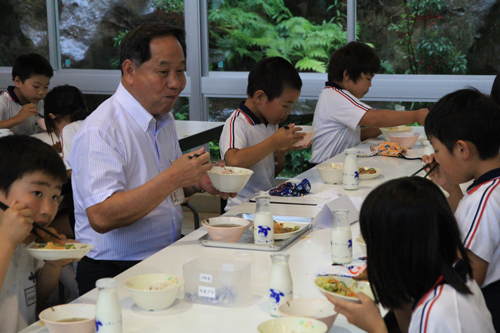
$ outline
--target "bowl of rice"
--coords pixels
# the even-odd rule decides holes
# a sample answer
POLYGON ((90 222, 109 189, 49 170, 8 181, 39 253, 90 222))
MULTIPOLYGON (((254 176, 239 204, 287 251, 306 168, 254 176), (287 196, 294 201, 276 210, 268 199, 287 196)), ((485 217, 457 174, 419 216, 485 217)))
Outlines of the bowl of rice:
POLYGON ((343 181, 343 163, 324 163, 316 166, 316 168, 318 171, 321 177, 325 183, 334 184, 341 184, 343 181))
POLYGON ((207 173, 211 181, 215 188, 221 192, 234 193, 242 190, 252 175, 253 171, 249 169, 244 168, 224 166, 225 167, 218 166, 214 166, 207 173))
POLYGON ((183 278, 175 275, 158 273, 159 274, 150 274, 135 276, 126 280, 124 284, 137 306, 142 309, 152 311, 164 310, 171 306, 174 302, 180 289, 183 285, 185 281, 183 278))

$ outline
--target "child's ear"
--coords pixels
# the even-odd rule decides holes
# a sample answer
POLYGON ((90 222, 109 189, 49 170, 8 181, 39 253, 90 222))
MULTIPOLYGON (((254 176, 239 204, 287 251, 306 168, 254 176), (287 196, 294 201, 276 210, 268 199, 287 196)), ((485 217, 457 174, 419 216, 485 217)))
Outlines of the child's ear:
POLYGON ((348 70, 344 70, 343 75, 343 80, 345 81, 349 81, 350 79, 349 75, 347 71, 348 70))
POLYGON ((52 120, 56 118, 56 116, 54 114, 50 113, 49 112, 49 116, 52 120))
POLYGON ((263 90, 258 90, 254 93, 253 98, 255 102, 255 103, 260 104, 265 99, 263 98, 267 98, 267 96, 263 90))
POLYGON ((19 86, 23 83, 19 76, 16 76, 13 81, 14 81, 14 83, 16 87, 21 87, 19 86))
POLYGON ((458 150, 458 152, 461 157, 464 161, 470 158, 471 156, 472 151, 473 147, 472 148, 471 143, 463 140, 458 140, 456 145, 458 150))

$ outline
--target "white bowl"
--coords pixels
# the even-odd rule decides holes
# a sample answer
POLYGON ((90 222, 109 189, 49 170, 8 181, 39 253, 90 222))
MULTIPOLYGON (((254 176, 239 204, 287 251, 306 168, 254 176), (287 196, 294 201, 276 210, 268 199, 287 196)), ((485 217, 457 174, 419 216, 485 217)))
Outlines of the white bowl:
POLYGON ((360 236, 356 238, 356 241, 361 249, 361 250, 366 257, 367 254, 366 247, 366 243, 365 243, 363 238, 360 234, 360 236))
POLYGON ((303 317, 312 318, 320 321, 327 325, 327 331, 329 331, 337 317, 338 313, 334 311, 334 307, 332 303, 325 299, 295 299, 284 303, 279 306, 278 310, 283 317, 303 317))
POLYGON ((39 318, 43 321, 51 333, 65 333, 69 332, 74 333, 95 333, 95 312, 96 306, 93 304, 83 304, 73 303, 71 304, 67 304, 50 307, 46 309, 39 314, 39 318), (81 319, 77 321, 62 322, 61 320, 81 319))
POLYGON ((308 145, 312 138, 316 130, 316 127, 303 125, 295 125, 295 127, 300 127, 303 129, 299 132, 295 132, 298 133, 306 133, 306 136, 301 140, 294 144, 293 147, 299 147, 308 145))
POLYGON ((406 132, 402 133, 389 133, 390 141, 396 142, 402 146, 406 148, 412 148, 417 141, 420 135, 419 133, 411 132, 406 132))
POLYGON ((149 274, 137 276, 127 279, 124 284, 137 306, 145 310, 162 310, 171 306, 175 300, 180 289, 183 285, 185 281, 183 278, 175 275, 157 273, 159 274, 149 274))
POLYGON ((395 126, 393 127, 388 127, 380 128, 384 137, 386 141, 391 141, 389 135, 392 134, 400 133, 409 132, 412 130, 412 127, 408 126, 395 126))
POLYGON ((366 281, 357 281, 351 278, 339 276, 320 276, 315 279, 314 284, 323 295, 329 294, 339 299, 346 300, 351 302, 360 303, 359 299, 357 297, 340 295, 338 293, 326 290, 320 286, 321 282, 331 278, 335 279, 343 283, 350 289, 355 293, 362 292, 367 296, 373 300, 374 300, 374 296, 372 292, 370 287, 370 283, 366 281))
POLYGON ((242 168, 236 167, 227 167, 214 166, 207 173, 211 181, 215 188, 221 192, 235 193, 242 190, 252 175, 253 171, 249 169, 242 168))
POLYGON ((204 226, 208 234, 213 241, 230 242, 237 242, 241 238, 243 234, 250 222, 245 219, 237 217, 222 216, 220 217, 210 218, 202 221, 202 226, 204 226), (220 225, 228 225, 235 224, 239 226, 227 227, 220 227, 220 225))
POLYGON ((323 333, 327 332, 327 326, 322 322, 318 320, 309 318, 301 317, 283 317, 285 318, 280 318, 269 320, 263 323, 258 326, 258 331, 261 333, 287 333, 291 332, 310 333, 323 333))
POLYGON ((343 181, 343 163, 324 163, 316 166, 316 168, 318 171, 321 177, 325 183, 334 184, 341 184, 343 181))

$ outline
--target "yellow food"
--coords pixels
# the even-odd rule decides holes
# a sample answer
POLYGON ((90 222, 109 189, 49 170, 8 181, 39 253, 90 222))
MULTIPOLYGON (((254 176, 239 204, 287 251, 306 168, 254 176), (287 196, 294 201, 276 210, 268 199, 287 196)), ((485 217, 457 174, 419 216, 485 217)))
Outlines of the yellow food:
POLYGON ((293 227, 284 227, 284 225, 283 223, 279 223, 275 221, 274 222, 274 233, 276 234, 280 234, 284 233, 293 232, 299 230, 299 227, 297 226, 293 227))
POLYGON ((42 243, 34 243, 33 247, 37 249, 50 249, 54 250, 54 249, 58 250, 75 249, 76 249, 74 245, 75 244, 70 243, 65 245, 61 245, 53 242, 49 242, 44 244, 42 243))
MULTIPOLYGON (((327 291, 340 295, 350 297, 356 297, 356 293, 352 291, 352 289, 346 286, 345 282, 340 281, 335 278, 331 276, 320 276, 315 281, 318 286, 327 291)), ((355 282, 352 283, 355 284, 355 282)))
POLYGON ((360 167, 359 170, 359 174, 373 174, 377 172, 375 168, 368 168, 360 167))

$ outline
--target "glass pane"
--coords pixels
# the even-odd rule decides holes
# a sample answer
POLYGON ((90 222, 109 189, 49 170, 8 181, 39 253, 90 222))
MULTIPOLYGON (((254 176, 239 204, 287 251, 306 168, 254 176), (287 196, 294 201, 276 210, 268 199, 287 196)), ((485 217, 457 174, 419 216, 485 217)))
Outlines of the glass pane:
MULTIPOLYGON (((189 98, 185 97, 179 97, 174 106, 173 110, 174 118, 177 120, 189 120, 189 98)), ((88 94, 84 94, 88 109, 93 112, 100 104, 112 96, 110 95, 104 95, 88 94)))
POLYGON ((107 1, 93 0, 74 2, 59 2, 59 20, 62 68, 101 69, 119 69, 119 43, 126 33, 142 22, 162 20, 178 26, 184 27, 184 0, 138 0, 134 1, 124 0, 107 1))
MULTIPOLYGON (((311 157, 311 148, 304 150, 291 151, 286 157, 286 166, 279 176, 281 178, 292 178, 308 169, 308 163, 311 157)), ((238 106, 239 102, 244 98, 209 98, 209 121, 225 121, 238 106)), ((293 105, 291 114, 284 123, 279 126, 290 123, 294 123, 298 125, 311 125, 317 100, 313 100, 299 99, 298 103, 293 105)), ((210 143, 211 159, 220 159, 218 140, 210 143)))
POLYGON ((2 1, 2 9, 0 12, 0 66, 12 66, 16 58, 20 55, 30 53, 37 53, 49 60, 48 35, 46 0, 32 0, 30 1, 20 1, 16 2, 2 1))
POLYGON ((208 4, 209 46, 209 63, 211 71, 249 71, 262 57, 279 56, 285 57, 294 64, 300 72, 326 72, 328 60, 333 50, 346 43, 346 0, 299 1, 295 0, 210 0, 208 4))
POLYGON ((358 40, 373 44, 382 61, 381 73, 394 74, 496 74, 500 68, 500 57, 498 57, 498 38, 500 27, 497 23, 500 15, 500 8, 495 1, 485 1, 479 6, 475 1, 461 1, 461 2, 437 0, 407 0, 403 1, 357 1, 358 40))

